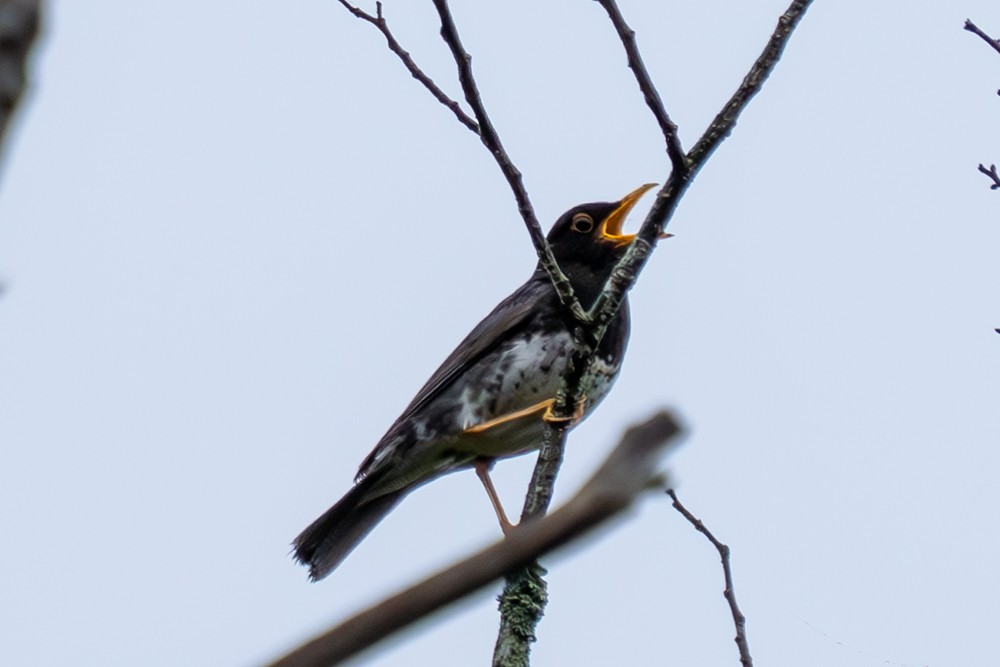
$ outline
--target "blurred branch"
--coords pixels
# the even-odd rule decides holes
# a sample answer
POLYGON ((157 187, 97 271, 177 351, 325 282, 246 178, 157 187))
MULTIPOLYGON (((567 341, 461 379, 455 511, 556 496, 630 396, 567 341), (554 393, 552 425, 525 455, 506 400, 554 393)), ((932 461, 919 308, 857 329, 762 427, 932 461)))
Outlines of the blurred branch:
POLYGON ((750 655, 746 632, 746 619, 739 608, 735 596, 730 560, 730 551, 729 547, 717 539, 707 528, 702 521, 694 516, 679 500, 673 489, 668 489, 667 494, 671 497, 674 508, 679 512, 700 532, 713 544, 719 553, 723 568, 725 583, 724 595, 729 605, 736 630, 735 641, 738 647, 741 664, 745 667, 752 667, 752 659, 750 655))
POLYGON ((656 471, 668 444, 676 442, 682 430, 669 412, 661 411, 642 423, 628 429, 616 447, 594 475, 566 505, 548 516, 517 526, 500 542, 357 614, 270 664, 269 667, 318 667, 338 664, 437 610, 488 585, 506 573, 532 562, 539 556, 590 533, 597 526, 627 509, 641 492, 663 482, 663 476, 656 471))
POLYGON ((3 143, 9 123, 27 85, 25 67, 27 56, 37 36, 40 13, 40 0, 0 0, 0 148, 3 143))

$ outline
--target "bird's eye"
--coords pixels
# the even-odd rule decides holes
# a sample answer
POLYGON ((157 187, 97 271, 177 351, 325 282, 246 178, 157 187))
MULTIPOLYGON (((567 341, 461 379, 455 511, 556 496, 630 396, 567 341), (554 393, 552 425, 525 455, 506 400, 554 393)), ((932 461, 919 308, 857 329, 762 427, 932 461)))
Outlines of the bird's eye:
POLYGON ((572 218, 571 227, 575 231, 581 233, 588 233, 592 231, 594 227, 594 221, 592 217, 585 213, 578 213, 572 218))

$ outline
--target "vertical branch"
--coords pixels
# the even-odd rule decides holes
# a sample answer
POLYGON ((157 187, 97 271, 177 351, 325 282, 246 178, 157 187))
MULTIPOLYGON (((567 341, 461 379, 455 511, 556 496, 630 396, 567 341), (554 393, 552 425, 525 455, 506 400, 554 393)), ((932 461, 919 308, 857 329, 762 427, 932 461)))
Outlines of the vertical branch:
MULTIPOLYGON (((970 20, 966 19, 964 29, 978 36, 990 46, 998 53, 1000 53, 1000 41, 991 37, 970 20)), ((978 171, 988 177, 992 182, 990 186, 991 190, 995 190, 1000 189, 1000 177, 995 164, 991 164, 988 170, 981 162, 978 166, 978 171)), ((1000 95, 1000 89, 996 92, 1000 95)))

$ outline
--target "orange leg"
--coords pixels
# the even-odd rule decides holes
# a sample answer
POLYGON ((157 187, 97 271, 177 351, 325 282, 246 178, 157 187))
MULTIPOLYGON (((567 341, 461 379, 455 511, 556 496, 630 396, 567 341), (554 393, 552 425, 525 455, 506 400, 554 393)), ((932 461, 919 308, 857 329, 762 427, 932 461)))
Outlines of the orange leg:
POLYGON ((476 473, 483 485, 489 497, 497 516, 503 534, 506 535, 515 527, 508 519, 494 486, 490 477, 489 472, 493 464, 493 460, 477 460, 474 465, 476 473))
POLYGON ((568 418, 558 418, 553 415, 552 407, 554 403, 554 399, 548 401, 548 405, 542 416, 543 421, 551 423, 563 423, 568 422, 571 424, 576 424, 582 419, 585 413, 587 398, 584 396, 579 399, 574 407, 574 413, 572 417, 568 418))

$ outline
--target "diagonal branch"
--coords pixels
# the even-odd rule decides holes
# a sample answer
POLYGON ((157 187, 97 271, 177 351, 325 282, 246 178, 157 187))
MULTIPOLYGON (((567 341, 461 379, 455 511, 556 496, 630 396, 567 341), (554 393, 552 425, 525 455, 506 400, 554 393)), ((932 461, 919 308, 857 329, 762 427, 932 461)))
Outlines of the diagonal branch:
POLYGON ((687 169, 687 159, 679 139, 677 126, 671 119, 647 70, 638 48, 634 31, 627 24, 615 0, 598 0, 607 13, 618 34, 627 54, 628 65, 633 71, 639 87, 663 134, 666 142, 666 149, 674 171, 684 173, 687 169))
POLYGON ((487 114, 471 69, 471 56, 464 50, 446 0, 434 0, 442 25, 442 37, 451 50, 458 66, 460 80, 466 99, 472 107, 478 122, 463 111, 458 103, 443 92, 402 47, 392 33, 382 12, 381 2, 376 2, 376 16, 371 15, 345 0, 338 0, 352 15, 373 25, 385 36, 389 49, 398 56, 410 73, 442 104, 451 110, 463 125, 478 135, 494 157, 510 186, 538 256, 562 302, 578 322, 587 323, 587 316, 574 294, 571 284, 559 267, 552 253, 523 184, 522 175, 508 156, 487 114))
POLYGON ((37 36, 40 17, 40 4, 38 0, 0 0, 0 145, 2 145, 7 129, 16 108, 27 86, 26 60, 37 36))
POLYGON ((512 191, 538 256, 562 302, 579 322, 584 323, 588 320, 585 313, 575 296, 569 280, 560 270, 546 239, 524 186, 521 173, 509 158, 487 113, 471 68, 471 57, 462 44, 458 31, 446 0, 432 0, 440 16, 442 38, 451 50, 457 66, 459 78, 467 101, 476 116, 480 129, 479 135, 483 143, 494 157, 512 191))
POLYGON ((719 553, 723 568, 725 584, 724 596, 728 602, 736 630, 735 641, 738 647, 741 664, 745 667, 752 667, 752 659, 750 655, 746 632, 746 619, 739 607, 735 596, 730 559, 730 548, 715 537, 700 519, 696 518, 679 500, 673 489, 668 489, 667 493, 672 500, 673 505, 688 521, 712 543, 719 553))
POLYGON ((758 93, 778 62, 791 35, 813 0, 794 0, 786 11, 779 19, 778 24, 768 43, 736 91, 688 155, 692 168, 692 172, 696 172, 711 154, 732 131, 736 124, 738 118, 752 97, 758 93))
POLYGON ((361 612, 271 663, 269 667, 325 667, 340 663, 443 607, 490 584, 507 572, 531 562, 541 555, 592 532, 595 527, 626 510, 643 491, 663 483, 663 476, 656 472, 667 445, 676 443, 682 431, 670 412, 660 411, 644 422, 628 429, 617 446, 593 476, 567 504, 549 516, 517 527, 502 541, 361 612))
POLYGON ((442 104, 451 110, 459 121, 473 133, 479 135, 479 127, 475 120, 465 113, 458 102, 447 95, 415 62, 407 51, 400 44, 392 33, 382 12, 382 2, 376 2, 376 16, 372 15, 351 4, 345 0, 338 1, 354 16, 375 26, 386 38, 388 48, 399 58, 410 73, 416 79, 442 104))
POLYGON ((991 37, 983 31, 975 24, 967 18, 964 25, 965 30, 972 32, 980 37, 996 51, 1000 54, 1000 41, 991 37))

